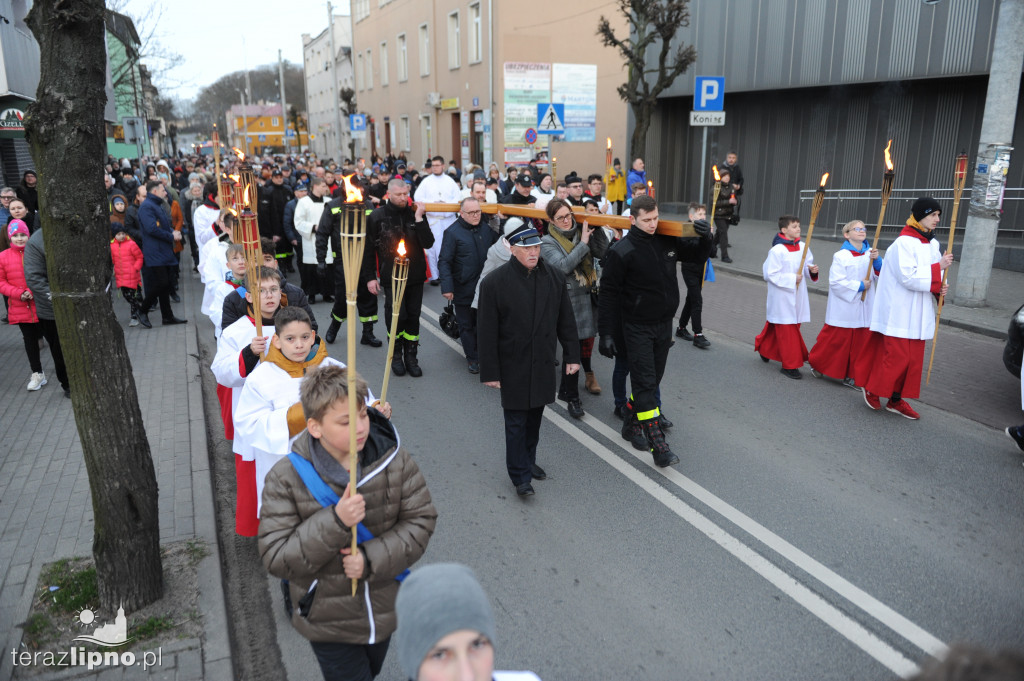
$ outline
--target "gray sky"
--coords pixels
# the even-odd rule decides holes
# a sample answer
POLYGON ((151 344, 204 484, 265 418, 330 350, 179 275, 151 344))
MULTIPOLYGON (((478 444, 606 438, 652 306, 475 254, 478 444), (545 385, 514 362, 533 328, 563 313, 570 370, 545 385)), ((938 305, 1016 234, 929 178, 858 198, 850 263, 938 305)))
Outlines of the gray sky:
MULTIPOLYGON (((151 5, 163 10, 156 36, 163 46, 184 55, 184 62, 156 84, 162 93, 191 100, 200 88, 231 72, 277 62, 279 48, 283 58, 297 64, 302 64, 302 33, 316 35, 327 27, 327 0, 250 0, 246 2, 224 2, 220 0, 127 0, 124 4, 127 13, 143 18, 151 5)), ((335 14, 349 14, 349 0, 333 0, 335 14)), ((141 36, 148 33, 148 27, 140 25, 136 27, 141 36)))

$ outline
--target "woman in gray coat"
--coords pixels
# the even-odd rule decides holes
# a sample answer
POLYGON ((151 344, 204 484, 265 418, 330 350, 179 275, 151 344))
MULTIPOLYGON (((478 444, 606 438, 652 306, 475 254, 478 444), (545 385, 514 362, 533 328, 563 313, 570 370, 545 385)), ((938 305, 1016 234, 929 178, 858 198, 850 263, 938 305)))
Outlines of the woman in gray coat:
MULTIPOLYGON (((541 243, 541 257, 544 262, 565 274, 569 297, 576 321, 581 350, 582 365, 586 376, 585 387, 591 394, 600 394, 601 390, 591 366, 591 356, 597 329, 592 293, 596 292, 598 277, 596 265, 604 256, 609 244, 605 231, 588 225, 585 220, 582 225, 575 223, 570 205, 561 199, 553 199, 545 207, 549 222, 548 230, 541 243)), ((558 398, 566 401, 570 415, 576 418, 582 418, 584 411, 581 405, 577 374, 566 374, 564 361, 558 398)))

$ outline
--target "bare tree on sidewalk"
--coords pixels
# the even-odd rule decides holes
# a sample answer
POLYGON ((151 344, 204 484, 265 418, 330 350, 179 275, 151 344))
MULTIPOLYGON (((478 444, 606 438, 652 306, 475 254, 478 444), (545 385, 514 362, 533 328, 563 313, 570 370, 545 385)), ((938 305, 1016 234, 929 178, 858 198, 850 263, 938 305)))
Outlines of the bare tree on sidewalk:
POLYGON ((89 479, 94 517, 93 553, 96 563, 101 606, 112 611, 121 604, 131 612, 163 596, 162 569, 159 550, 158 487, 123 332, 116 320, 106 288, 111 276, 107 206, 100 164, 106 153, 104 120, 106 62, 103 0, 35 0, 26 20, 40 46, 40 78, 36 101, 28 109, 26 131, 39 177, 39 204, 55 317, 69 375, 75 418, 89 479))
POLYGON ((631 158, 645 157, 646 136, 658 96, 665 90, 695 61, 697 54, 694 47, 680 43, 672 50, 672 41, 680 29, 689 25, 688 0, 617 0, 618 10, 627 20, 629 34, 621 38, 615 34, 608 19, 602 15, 599 21, 597 33, 605 46, 617 48, 628 68, 628 81, 617 88, 620 98, 630 105, 635 119, 635 125, 630 142, 631 158))

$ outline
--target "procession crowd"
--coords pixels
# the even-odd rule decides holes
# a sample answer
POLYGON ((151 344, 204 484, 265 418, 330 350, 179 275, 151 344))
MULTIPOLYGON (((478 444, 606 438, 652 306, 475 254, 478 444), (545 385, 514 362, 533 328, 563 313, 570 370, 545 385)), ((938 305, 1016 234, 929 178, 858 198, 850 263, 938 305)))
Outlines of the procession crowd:
MULTIPOLYGON (((470 571, 454 564, 408 570, 425 552, 438 518, 425 479, 392 420, 391 408, 356 377, 357 407, 350 413, 348 372, 328 351, 346 322, 359 325, 360 344, 377 349, 378 298, 383 295, 385 321, 397 315, 392 362, 394 376, 423 377, 418 354, 424 286, 438 286, 448 305, 441 327, 461 342, 467 371, 501 394, 508 475, 520 498, 534 495, 533 481, 546 479, 536 457, 543 411, 558 396, 574 419, 584 416, 582 394, 603 391, 591 362, 593 349, 614 360, 611 387, 622 436, 662 468, 680 463, 666 437, 673 424, 662 407, 660 385, 674 336, 705 350, 712 345, 703 332, 701 291, 718 255, 728 264, 728 228, 738 222, 744 181, 735 152, 718 166, 721 192, 712 208, 690 203, 691 236, 673 237, 659 232, 659 209, 639 157, 626 172, 617 160, 603 173, 554 179, 534 162, 522 167, 459 168, 437 155, 418 170, 401 157, 326 164, 309 157, 254 159, 261 263, 252 266, 235 211, 225 207, 219 178, 235 172, 242 162, 227 158, 220 170, 204 155, 143 162, 110 159, 105 176, 111 223, 111 256, 117 290, 130 305, 129 325, 153 328, 148 313, 159 303, 163 325, 186 323, 174 313, 185 247, 205 289, 201 306, 218 341, 212 364, 224 433, 236 457, 236 534, 256 538, 267 571, 279 578, 291 621, 312 647, 326 679, 371 679, 380 671, 394 633, 399 662, 410 679, 449 678, 453 670, 472 669, 477 678, 492 678, 494 622, 486 596, 470 571), (353 211, 366 215, 366 236, 351 319, 343 258, 344 220, 353 211), (395 300, 396 253, 407 257, 407 285, 395 300), (311 306, 318 298, 333 304, 324 334, 311 306), (539 213, 506 216, 495 204, 538 209, 539 213), (596 224, 612 214, 628 217, 629 227, 596 224), (357 452, 350 451, 350 430, 355 428, 357 452), (687 291, 681 302, 679 271, 687 291)), ((782 216, 762 269, 767 288, 766 323, 754 346, 763 361, 780 361, 782 375, 798 380, 802 365, 860 390, 869 408, 920 418, 908 401, 919 394, 924 342, 934 334, 935 298, 946 290, 941 273, 953 262, 932 237, 942 211, 936 200, 922 196, 883 259, 867 242, 863 221, 850 221, 831 267, 825 324, 809 352, 799 328, 810 320, 807 284, 820 274, 796 216, 782 216)), ((32 374, 29 391, 45 385, 38 353, 45 337, 66 395, 69 387, 48 296, 37 204, 26 188, 0 190, 4 214, 0 283, 10 323, 21 327, 32 374)), ((530 672, 496 672, 494 679, 536 679, 530 672)))

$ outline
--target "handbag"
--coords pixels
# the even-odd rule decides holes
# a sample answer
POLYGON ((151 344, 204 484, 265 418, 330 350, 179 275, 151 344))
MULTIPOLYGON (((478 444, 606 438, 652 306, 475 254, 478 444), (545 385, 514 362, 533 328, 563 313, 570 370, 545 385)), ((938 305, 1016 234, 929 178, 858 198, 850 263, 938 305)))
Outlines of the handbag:
POLYGON ((460 335, 460 328, 455 316, 454 306, 452 301, 448 301, 447 305, 439 316, 439 325, 444 333, 453 339, 458 339, 460 335))

